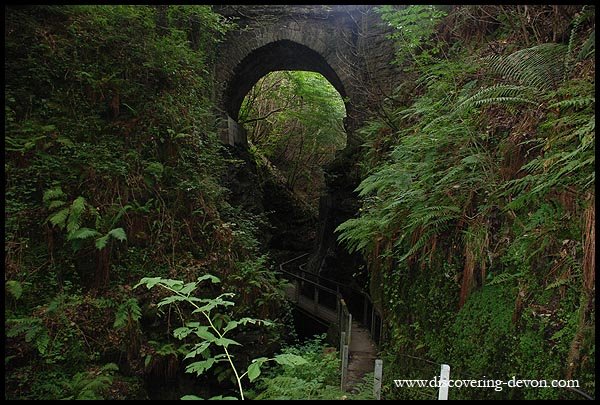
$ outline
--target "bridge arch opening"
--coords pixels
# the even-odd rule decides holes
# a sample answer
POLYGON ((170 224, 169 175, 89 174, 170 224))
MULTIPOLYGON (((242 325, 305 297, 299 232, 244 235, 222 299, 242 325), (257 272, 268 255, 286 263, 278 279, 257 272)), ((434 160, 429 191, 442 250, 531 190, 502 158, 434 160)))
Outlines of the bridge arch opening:
POLYGON ((264 163, 273 166, 285 181, 285 185, 299 198, 317 210, 320 197, 325 193, 325 169, 347 145, 347 136, 343 123, 346 116, 345 103, 341 96, 329 81, 319 73, 307 71, 286 71, 273 71, 260 79, 245 97, 238 115, 238 122, 245 132, 248 146, 265 158, 264 163))
POLYGON ((337 91, 344 100, 348 95, 339 76, 327 61, 325 57, 309 47, 290 40, 278 40, 267 44, 252 51, 238 63, 233 72, 233 77, 226 85, 224 101, 224 106, 229 117, 237 122, 240 108, 245 97, 255 84, 264 76, 273 71, 310 71, 319 73, 326 78, 337 91))

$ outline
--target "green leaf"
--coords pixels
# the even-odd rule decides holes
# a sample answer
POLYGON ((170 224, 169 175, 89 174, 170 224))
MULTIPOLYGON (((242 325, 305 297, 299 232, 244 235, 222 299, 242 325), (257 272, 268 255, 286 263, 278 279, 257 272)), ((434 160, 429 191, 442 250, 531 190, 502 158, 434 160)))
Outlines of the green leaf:
POLYGON ((179 398, 182 400, 204 400, 204 399, 194 395, 189 394, 179 398))
POLYGON ((177 295, 173 295, 175 296, 170 296, 165 298, 160 301, 157 305, 159 307, 170 304, 176 302, 185 301, 187 300, 186 297, 177 295))
POLYGON ((254 381, 261 373, 260 366, 261 368, 262 362, 256 362, 251 364, 250 364, 247 371, 248 379, 249 377, 250 382, 254 381))
POLYGON ((195 362, 190 364, 186 367, 186 372, 191 373, 196 373, 197 376, 199 376, 212 367, 215 362, 215 358, 209 358, 209 359, 202 361, 195 362))
POLYGON ((48 204, 48 208, 49 210, 53 210, 62 206, 66 204, 66 202, 61 200, 53 200, 48 204))
POLYGON ((63 229, 65 225, 66 220, 69 213, 69 208, 65 208, 50 216, 48 220, 52 225, 57 226, 61 229, 63 229))
POLYGON ((186 327, 178 327, 180 328, 176 328, 173 332, 173 336, 178 339, 183 339, 189 335, 192 331, 190 328, 186 327))
POLYGON ((186 284, 179 291, 179 293, 186 295, 188 295, 197 288, 197 283, 195 282, 191 282, 186 284))
POLYGON ((71 233, 77 230, 81 225, 82 215, 85 209, 85 200, 81 195, 72 202, 67 223, 67 232, 71 233))
POLYGON ((67 195, 62 191, 61 187, 55 187, 55 188, 45 191, 43 196, 43 200, 46 204, 49 200, 55 200, 59 198, 63 198, 67 195))
POLYGON ((222 337, 215 340, 214 343, 220 346, 226 347, 233 344, 234 345, 242 345, 236 341, 223 337, 222 337))
POLYGON ((95 243, 96 248, 99 250, 101 250, 105 248, 107 244, 109 236, 108 234, 102 237, 98 238, 95 243))
POLYGON ((23 292, 21 283, 17 281, 13 280, 10 280, 6 281, 5 286, 6 290, 17 300, 21 297, 22 293, 23 292))
POLYGON ((293 354, 279 354, 281 355, 277 355, 274 359, 278 364, 295 366, 305 364, 309 362, 301 356, 300 356, 293 354))
POLYGON ((238 398, 230 396, 225 396, 220 395, 216 396, 209 398, 209 400, 238 400, 238 398))
POLYGON ((69 234, 68 233, 67 240, 71 240, 80 239, 80 240, 89 238, 94 237, 98 235, 100 235, 100 233, 94 229, 87 228, 83 227, 85 228, 80 228, 74 232, 73 232, 69 234))
POLYGON ((213 342, 217 340, 217 339, 212 333, 207 330, 207 327, 203 328, 199 328, 195 331, 194 332, 197 336, 209 342, 213 342))
POLYGON ((134 286, 134 289, 141 285, 146 285, 148 289, 149 289, 160 283, 163 279, 160 277, 153 277, 151 278, 145 277, 141 279, 139 283, 134 286))
POLYGON ((210 347, 211 343, 206 341, 193 346, 195 347, 183 358, 185 359, 192 358, 204 352, 206 349, 210 347))
POLYGON ((124 229, 119 227, 119 228, 112 229, 112 230, 108 232, 108 236, 109 235, 116 239, 120 241, 126 241, 127 239, 124 229))
POLYGON ((229 321, 225 328, 223 330, 223 334, 224 334, 229 331, 235 329, 239 324, 239 322, 237 321, 231 320, 233 321, 229 321))
POLYGON ((199 282, 206 280, 210 280, 213 284, 220 283, 221 281, 219 278, 210 274, 206 274, 201 276, 196 280, 199 282))

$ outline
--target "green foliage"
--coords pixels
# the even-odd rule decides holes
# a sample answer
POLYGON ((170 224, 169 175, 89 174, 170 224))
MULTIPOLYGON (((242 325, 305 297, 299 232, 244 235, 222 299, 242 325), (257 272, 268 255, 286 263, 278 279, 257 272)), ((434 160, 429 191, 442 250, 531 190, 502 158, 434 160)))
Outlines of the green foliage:
POLYGON ((263 400, 271 400, 275 399, 286 400, 311 399, 341 399, 344 394, 339 388, 339 355, 336 351, 325 352, 322 335, 304 344, 285 348, 280 356, 291 356, 293 363, 277 361, 277 365, 270 366, 268 370, 259 377, 254 389, 249 395, 252 399, 263 400), (297 359, 304 359, 299 365, 297 359))
POLYGON ((158 285, 174 294, 163 299, 158 303, 158 307, 179 302, 187 302, 195 308, 191 314, 201 313, 206 324, 198 322, 189 322, 173 331, 173 336, 181 340, 193 335, 201 339, 200 343, 195 343, 190 352, 186 354, 185 359, 202 356, 203 360, 192 362, 186 366, 186 372, 200 376, 215 365, 221 362, 227 362, 234 373, 241 399, 245 399, 242 380, 245 375, 251 382, 260 375, 260 368, 265 362, 272 360, 283 365, 300 365, 306 363, 302 357, 291 354, 278 355, 273 359, 264 358, 255 359, 244 373, 239 373, 230 351, 230 346, 240 345, 239 342, 224 336, 242 325, 252 324, 270 326, 272 322, 245 317, 238 320, 227 319, 225 324, 224 320, 217 312, 221 307, 226 308, 235 304, 223 298, 233 297, 234 293, 223 293, 214 298, 199 298, 192 295, 200 283, 207 280, 213 283, 220 283, 220 279, 210 274, 206 274, 198 278, 196 282, 184 283, 180 281, 158 277, 150 278, 143 278, 134 288, 144 285, 149 289, 158 285), (222 351, 222 353, 214 354, 214 350, 222 351))
POLYGON ((492 56, 485 59, 488 64, 490 71, 509 80, 516 81, 525 86, 529 86, 541 90, 556 89, 562 81, 565 75, 565 70, 564 61, 567 54, 567 49, 564 45, 551 43, 547 43, 519 50, 507 56, 492 56))
POLYGON ((113 326, 113 328, 119 329, 127 326, 139 321, 141 317, 141 310, 136 299, 134 298, 130 298, 118 306, 115 316, 115 320, 113 326))
POLYGON ((248 138, 259 154, 263 155, 282 172, 288 186, 307 198, 314 205, 324 181, 322 167, 334 158, 336 152, 345 146, 346 136, 342 121, 346 114, 344 102, 337 91, 324 77, 317 73, 302 71, 275 71, 261 78, 246 96, 240 109, 239 120, 248 131, 248 138))
MULTIPOLYGON (((592 43, 587 36, 593 29, 587 7, 574 19, 569 44, 539 43, 515 50, 513 43, 491 57, 489 48, 475 48, 479 42, 450 48, 436 57, 411 55, 408 47, 400 58, 406 68, 420 77, 413 83, 405 84, 387 105, 393 123, 374 119, 360 130, 366 141, 362 181, 356 190, 362 199, 360 215, 337 226, 338 239, 350 250, 362 253, 370 267, 372 290, 382 288, 380 303, 389 326, 387 347, 384 354, 388 365, 385 389, 385 398, 420 399, 429 394, 394 390, 391 378, 432 378, 429 362, 450 364, 457 378, 479 378, 483 375, 507 379, 515 375, 555 376, 563 379, 568 369, 588 380, 590 363, 580 357, 576 366, 565 364, 567 358, 595 351, 595 343, 581 338, 594 322, 594 314, 580 310, 590 305, 580 281, 589 277, 589 245, 585 244, 586 227, 582 212, 593 198, 595 113, 592 43)), ((559 390, 532 390, 504 392, 461 390, 456 398, 559 398, 571 395, 559 390)), ((424 42, 424 48, 437 48, 436 30, 429 32, 423 24, 423 34, 395 32, 396 41, 424 42)), ((475 10, 456 7, 439 26, 465 18, 465 23, 474 19, 474 11, 496 12, 501 8, 484 6, 475 10)), ((409 6, 399 12, 388 6, 381 17, 397 26, 412 13, 409 6)), ((506 42, 511 34, 490 31, 488 41, 506 42)), ((502 8, 507 17, 522 17, 520 8, 502 8)))
POLYGON ((393 33, 389 36, 395 43, 397 49, 395 63, 402 66, 405 62, 411 62, 420 65, 431 63, 443 49, 439 39, 436 38, 437 31, 436 27, 447 13, 436 6, 426 5, 395 6, 389 5, 385 5, 378 8, 377 12, 381 14, 381 18, 388 26, 393 28, 393 33))
POLYGON ((96 371, 90 371, 74 374, 72 381, 65 384, 65 392, 70 394, 63 398, 65 400, 95 400, 104 399, 103 392, 112 384, 113 380, 112 373, 118 370, 118 366, 113 363, 108 363, 98 370, 96 371))

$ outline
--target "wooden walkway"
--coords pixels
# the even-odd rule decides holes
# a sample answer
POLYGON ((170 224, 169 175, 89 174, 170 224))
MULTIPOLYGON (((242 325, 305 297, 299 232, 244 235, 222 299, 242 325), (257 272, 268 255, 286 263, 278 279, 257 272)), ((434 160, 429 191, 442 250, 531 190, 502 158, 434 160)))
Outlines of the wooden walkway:
POLYGON ((340 339, 339 349, 342 359, 342 369, 341 388, 345 391, 352 391, 366 374, 374 371, 374 366, 377 355, 377 347, 373 338, 381 340, 382 321, 367 295, 359 291, 359 295, 364 301, 361 324, 354 320, 348 309, 340 291, 346 287, 332 280, 307 272, 300 266, 298 272, 291 272, 283 269, 284 265, 299 258, 295 258, 279 266, 282 276, 290 281, 285 290, 286 297, 298 307, 325 323, 334 325, 340 339))
POLYGON ((321 319, 329 324, 337 322, 338 315, 336 310, 320 304, 315 304, 314 298, 305 296, 297 292, 295 284, 289 284, 286 288, 286 297, 293 302, 300 308, 321 319))

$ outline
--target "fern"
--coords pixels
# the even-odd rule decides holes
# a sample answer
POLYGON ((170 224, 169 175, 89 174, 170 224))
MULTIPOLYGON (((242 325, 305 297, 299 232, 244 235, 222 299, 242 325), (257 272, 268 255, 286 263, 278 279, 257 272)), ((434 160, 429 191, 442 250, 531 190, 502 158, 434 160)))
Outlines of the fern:
POLYGON ((110 238, 116 239, 120 241, 124 241, 127 240, 125 232, 122 228, 115 228, 110 231, 106 234, 96 240, 95 245, 98 250, 101 250, 105 248, 110 238))
POLYGON ((99 235, 99 232, 93 229, 87 228, 80 228, 75 231, 71 233, 68 234, 67 239, 69 241, 77 239, 81 240, 93 237, 99 235))
POLYGON ((592 31, 590 35, 583 45, 576 59, 578 61, 582 61, 588 58, 594 54, 595 52, 595 31, 596 30, 592 31))
POLYGON ((141 317, 141 309, 138 304, 137 299, 131 298, 119 305, 116 311, 114 325, 113 323, 113 328, 120 329, 127 326, 131 322, 137 322, 141 317))
MULTIPOLYGON (((580 13, 573 19, 573 27, 570 34, 566 55, 564 63, 564 75, 563 79, 567 80, 573 68, 573 62, 580 58, 574 56, 574 51, 577 34, 580 26, 585 20, 591 16, 591 14, 587 9, 588 5, 584 5, 580 13)), ((586 41, 587 47, 591 47, 592 43, 588 43, 590 38, 586 41)), ((589 51, 584 54, 587 55, 589 51)), ((586 47, 584 44, 584 48, 586 47)))
POLYGON ((567 53, 567 47, 561 44, 547 43, 517 51, 507 56, 499 56, 495 55, 484 59, 491 71, 500 75, 510 81, 517 82, 525 86, 532 87, 541 91, 557 88, 561 83, 565 76, 565 60, 567 53))
POLYGON ((492 276, 491 272, 489 275, 490 281, 486 284, 490 286, 501 284, 518 278, 522 276, 523 274, 519 272, 520 273, 502 273, 495 276, 492 276))
POLYGON ((73 202, 71 206, 68 219, 66 228, 68 233, 71 234, 79 229, 81 225, 82 219, 82 215, 85 211, 86 203, 85 199, 82 196, 78 196, 73 202))
POLYGON ((456 114, 473 107, 478 107, 485 104, 513 102, 522 103, 539 104, 532 99, 535 89, 528 86, 520 86, 504 84, 498 84, 483 89, 471 96, 467 98, 458 105, 453 112, 456 114))
POLYGON ((45 191, 43 197, 43 202, 46 203, 50 203, 52 200, 63 199, 67 196, 66 195, 62 190, 60 186, 45 191))
POLYGON ((571 109, 569 108, 577 109, 581 109, 593 106, 595 103, 595 96, 578 96, 580 97, 575 97, 568 99, 556 102, 548 106, 550 108, 557 108, 562 110, 571 109))
POLYGON ((65 208, 53 214, 48 218, 48 223, 49 221, 52 225, 57 226, 61 229, 63 229, 66 225, 66 221, 69 214, 70 210, 69 208, 65 208))

